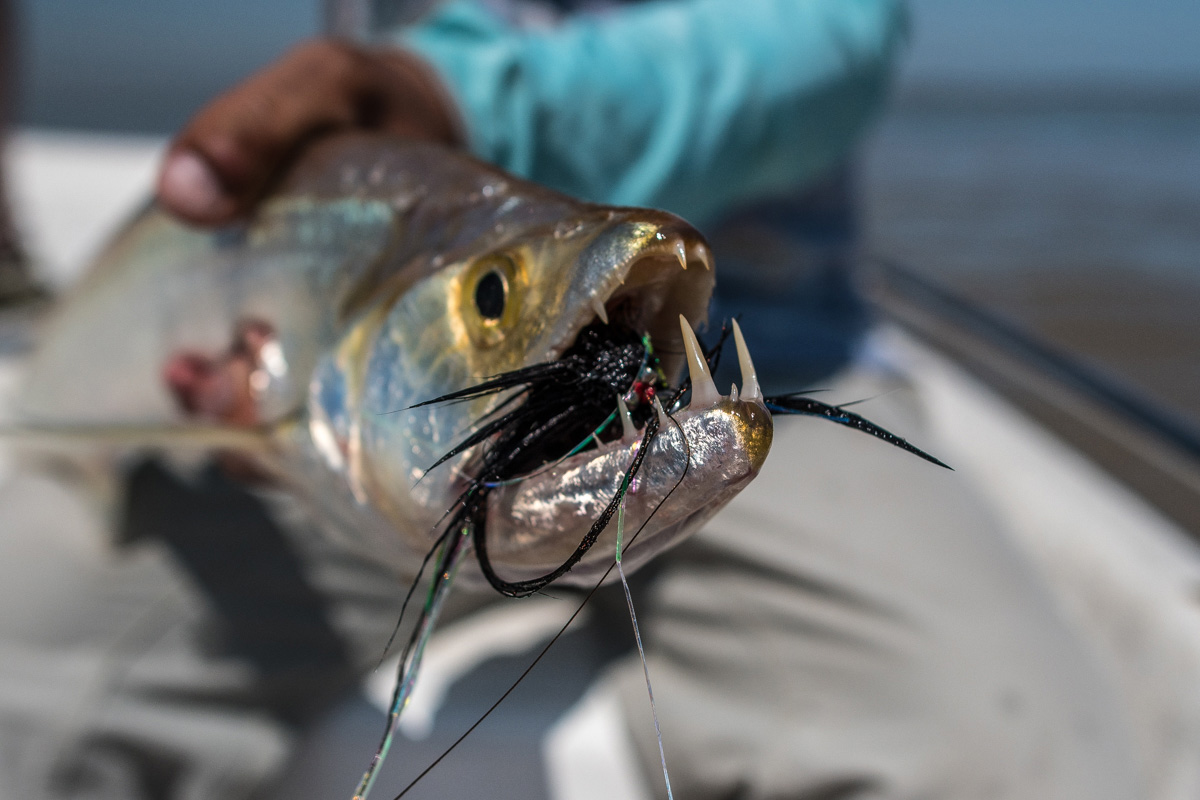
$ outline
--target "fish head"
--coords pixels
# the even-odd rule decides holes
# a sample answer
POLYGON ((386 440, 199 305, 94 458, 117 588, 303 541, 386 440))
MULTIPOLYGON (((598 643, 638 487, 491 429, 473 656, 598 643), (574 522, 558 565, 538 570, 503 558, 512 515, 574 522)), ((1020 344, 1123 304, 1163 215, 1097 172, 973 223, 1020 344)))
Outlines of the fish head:
MULTIPOLYGON (((589 326, 612 325, 643 334, 659 356, 664 375, 680 375, 688 353, 679 319, 704 324, 714 283, 712 259, 702 236, 682 219, 659 211, 584 206, 574 217, 513 227, 448 256, 353 325, 324 372, 319 368, 313 383, 312 440, 330 443, 330 462, 339 461, 358 499, 381 511, 418 551, 428 551, 467 492, 475 488, 488 442, 483 441, 431 470, 431 466, 515 399, 510 392, 423 406, 422 402, 478 384, 490 377, 561 359, 589 326)), ((683 538, 727 502, 758 472, 770 446, 771 418, 759 397, 717 397, 662 419, 627 503, 625 518, 633 528, 644 526, 625 563, 632 567, 683 538)), ((644 437, 644 427, 570 456, 568 447, 529 453, 526 472, 488 491, 486 515, 487 544, 493 568, 507 580, 547 574, 569 558, 617 490, 644 437)), ((590 581, 613 561, 614 530, 601 537, 600 546, 563 577, 566 582, 590 581)))

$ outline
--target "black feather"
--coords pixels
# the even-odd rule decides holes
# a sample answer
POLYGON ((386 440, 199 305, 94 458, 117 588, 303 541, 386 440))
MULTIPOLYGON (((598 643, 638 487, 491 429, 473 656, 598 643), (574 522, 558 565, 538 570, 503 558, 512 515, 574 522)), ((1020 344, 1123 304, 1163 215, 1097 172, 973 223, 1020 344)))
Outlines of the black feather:
POLYGON ((948 465, 896 435, 862 417, 839 406, 831 405, 797 394, 791 394, 765 398, 766 407, 774 414, 785 414, 817 416, 867 433, 941 467, 953 470, 948 465))

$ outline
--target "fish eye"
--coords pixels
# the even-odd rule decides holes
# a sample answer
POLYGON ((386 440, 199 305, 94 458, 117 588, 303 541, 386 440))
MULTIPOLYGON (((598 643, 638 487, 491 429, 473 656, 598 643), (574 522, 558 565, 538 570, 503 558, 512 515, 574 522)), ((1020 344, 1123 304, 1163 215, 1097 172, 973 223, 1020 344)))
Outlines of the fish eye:
POLYGON ((526 281, 522 255, 508 251, 500 251, 487 254, 467 264, 457 290, 457 307, 466 332, 477 347, 488 347, 498 345, 514 330, 520 318, 526 281))
POLYGON ((481 316, 486 320, 499 320, 504 314, 508 291, 507 282, 503 274, 496 269, 492 269, 483 274, 476 283, 474 297, 476 308, 481 316))

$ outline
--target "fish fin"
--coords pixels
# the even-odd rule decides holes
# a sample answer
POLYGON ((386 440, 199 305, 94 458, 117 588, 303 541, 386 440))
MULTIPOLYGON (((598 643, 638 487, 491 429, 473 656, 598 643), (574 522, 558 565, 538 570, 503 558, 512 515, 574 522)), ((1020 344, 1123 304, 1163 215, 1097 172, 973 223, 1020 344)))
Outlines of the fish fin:
POLYGON ((0 424, 0 442, 43 449, 67 449, 102 446, 182 448, 208 450, 215 449, 251 452, 263 452, 271 448, 278 425, 266 427, 242 427, 171 424, 128 425, 96 423, 17 423, 13 424, 0 424))
POLYGON ((820 402, 811 398, 795 395, 784 395, 765 398, 766 407, 774 414, 806 415, 820 417, 867 433, 917 456, 936 465, 953 471, 953 468, 898 436, 860 416, 841 407, 820 402))

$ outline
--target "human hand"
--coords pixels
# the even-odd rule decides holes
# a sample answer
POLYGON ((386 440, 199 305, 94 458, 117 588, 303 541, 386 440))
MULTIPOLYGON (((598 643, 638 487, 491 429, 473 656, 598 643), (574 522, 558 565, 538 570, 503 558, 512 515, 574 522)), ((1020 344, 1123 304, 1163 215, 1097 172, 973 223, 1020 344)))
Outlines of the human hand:
POLYGON ((194 117, 170 145, 157 179, 157 194, 164 207, 186 222, 209 226, 230 222, 249 213, 294 155, 313 137, 337 129, 371 129, 453 144, 460 143, 459 122, 449 97, 430 67, 413 54, 398 49, 366 50, 343 42, 322 39, 305 43, 209 104, 194 117))

